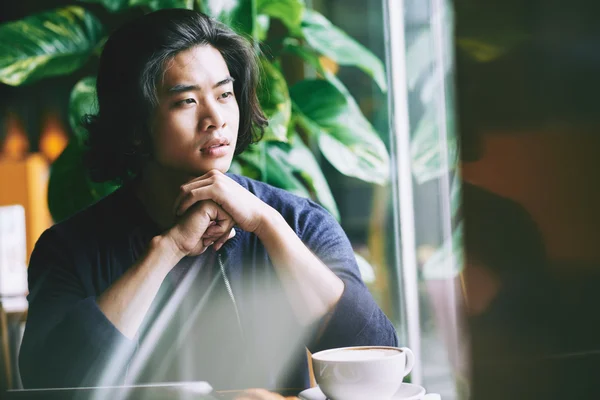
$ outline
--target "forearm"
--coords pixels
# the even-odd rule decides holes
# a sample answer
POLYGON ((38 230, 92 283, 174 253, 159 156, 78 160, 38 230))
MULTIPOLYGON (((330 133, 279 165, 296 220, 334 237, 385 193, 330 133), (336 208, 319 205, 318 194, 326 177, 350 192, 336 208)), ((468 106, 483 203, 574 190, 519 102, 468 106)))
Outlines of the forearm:
POLYGON ((308 325, 321 318, 334 308, 344 291, 344 283, 308 249, 279 213, 272 209, 269 209, 259 229, 255 232, 263 244, 273 263, 298 320, 304 325, 308 325))
POLYGON ((97 302, 100 309, 111 323, 125 336, 130 339, 135 336, 164 279, 173 266, 181 259, 182 255, 167 235, 154 237, 151 242, 144 256, 135 264, 119 279, 97 298, 97 302))

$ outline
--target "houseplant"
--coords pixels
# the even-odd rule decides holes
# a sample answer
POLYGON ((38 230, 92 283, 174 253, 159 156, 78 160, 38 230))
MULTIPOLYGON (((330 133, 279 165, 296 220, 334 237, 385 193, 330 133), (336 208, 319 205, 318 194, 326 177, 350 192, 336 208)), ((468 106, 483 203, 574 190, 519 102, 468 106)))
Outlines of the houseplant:
MULTIPOLYGON (((134 9, 144 12, 173 7, 194 9, 207 13, 254 40, 261 63, 264 83, 259 89, 259 99, 271 123, 262 142, 235 158, 232 171, 263 181, 317 201, 339 219, 338 209, 315 155, 325 157, 340 173, 373 183, 386 183, 389 175, 389 157, 384 144, 342 83, 322 66, 323 56, 341 65, 356 66, 372 77, 383 92, 387 89, 383 63, 369 51, 330 23, 323 15, 307 8, 302 0, 236 0, 225 2, 214 0, 82 0, 75 4, 29 16, 19 20, 0 25, 0 82, 16 86, 55 76, 72 74, 84 66, 95 66, 108 33, 103 22, 90 10, 100 4, 112 13, 130 12, 134 9), (288 54, 318 70, 318 79, 302 79, 289 88, 281 66, 281 57, 288 54), (268 28, 275 24, 283 25, 278 31, 268 28)), ((69 108, 72 137, 67 147, 51 167, 48 197, 50 211, 55 221, 59 221, 106 195, 118 187, 118 183, 92 183, 82 165, 82 155, 85 150, 86 133, 79 123, 84 114, 95 112, 95 78, 92 74, 76 83, 71 93, 69 108)))

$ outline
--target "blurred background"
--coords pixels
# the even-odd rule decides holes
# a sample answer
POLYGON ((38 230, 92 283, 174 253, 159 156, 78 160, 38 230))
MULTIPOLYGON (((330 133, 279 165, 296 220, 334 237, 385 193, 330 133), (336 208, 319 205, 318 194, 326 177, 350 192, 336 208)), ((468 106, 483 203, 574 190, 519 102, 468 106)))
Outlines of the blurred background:
POLYGON ((353 244, 365 282, 400 334, 402 344, 413 348, 420 362, 410 378, 446 399, 593 398, 599 389, 592 372, 600 361, 600 321, 594 306, 600 301, 600 183, 597 155, 600 148, 600 115, 597 111, 600 63, 599 3, 591 0, 451 0, 283 0, 279 1, 157 0, 20 1, 0 3, 0 207, 0 299, 2 306, 2 388, 19 386, 16 359, 22 321, 26 318, 25 277, 28 256, 42 231, 113 190, 116 185, 91 183, 79 161, 86 137, 77 123, 84 113, 94 112, 93 92, 99 52, 106 34, 126 20, 155 9, 175 6, 201 9, 259 40, 266 81, 261 102, 272 122, 265 142, 235 162, 232 170, 317 200, 336 216, 353 244), (248 20, 248 3, 258 8, 258 19, 248 20))

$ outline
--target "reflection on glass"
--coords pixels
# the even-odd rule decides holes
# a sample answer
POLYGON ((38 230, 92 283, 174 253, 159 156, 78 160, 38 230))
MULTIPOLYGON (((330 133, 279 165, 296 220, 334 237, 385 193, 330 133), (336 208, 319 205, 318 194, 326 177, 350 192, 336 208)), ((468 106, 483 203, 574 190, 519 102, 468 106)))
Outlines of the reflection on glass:
MULTIPOLYGON (((465 398, 468 387, 468 363, 467 344, 461 314, 464 293, 460 279, 463 263, 463 222, 459 212, 461 200, 461 183, 458 173, 458 148, 454 109, 453 11, 451 2, 443 0, 422 1, 406 0, 404 4, 405 77, 410 138, 410 176, 404 177, 412 183, 414 219, 414 237, 418 282, 419 335, 422 364, 422 379, 428 390, 441 393, 444 398, 465 398)), ((400 207, 411 207, 400 202, 400 207)))

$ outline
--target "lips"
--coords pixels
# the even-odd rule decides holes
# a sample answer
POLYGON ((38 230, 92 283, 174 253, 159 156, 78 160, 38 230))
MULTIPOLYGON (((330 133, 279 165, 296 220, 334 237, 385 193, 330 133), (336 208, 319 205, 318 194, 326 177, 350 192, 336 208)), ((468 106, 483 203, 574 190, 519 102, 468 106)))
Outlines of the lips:
POLYGON ((203 152, 209 152, 221 147, 227 146, 229 145, 229 141, 225 138, 216 138, 210 140, 203 145, 200 150, 203 152))

